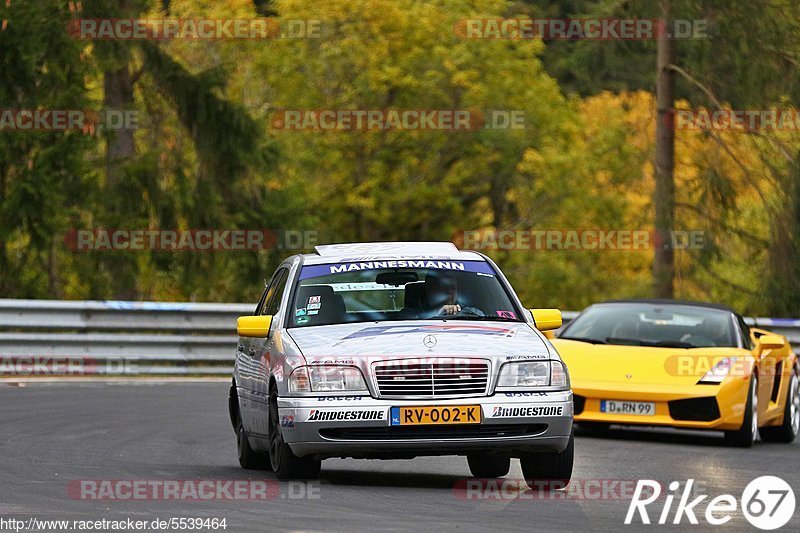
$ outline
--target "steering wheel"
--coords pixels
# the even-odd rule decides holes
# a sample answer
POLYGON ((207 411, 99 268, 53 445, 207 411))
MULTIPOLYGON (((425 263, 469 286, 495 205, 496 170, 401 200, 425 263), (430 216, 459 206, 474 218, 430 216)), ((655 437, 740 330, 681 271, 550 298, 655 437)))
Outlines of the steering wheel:
POLYGON ((713 347, 717 346, 716 342, 712 339, 708 337, 701 335, 687 334, 681 337, 681 342, 685 342, 693 345, 697 347, 713 347))
POLYGON ((480 309, 473 307, 462 307, 460 311, 454 314, 445 314, 441 312, 434 316, 437 318, 442 318, 460 316, 473 316, 480 317, 486 315, 480 309))

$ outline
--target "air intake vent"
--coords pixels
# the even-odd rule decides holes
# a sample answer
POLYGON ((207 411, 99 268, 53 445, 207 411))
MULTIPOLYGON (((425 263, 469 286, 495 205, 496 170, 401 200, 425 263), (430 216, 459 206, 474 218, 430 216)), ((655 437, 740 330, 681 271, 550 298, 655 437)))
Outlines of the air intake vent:
POLYGON ((668 402, 670 416, 675 420, 698 421, 712 421, 720 418, 720 411, 715 397, 705 397, 700 398, 677 400, 668 402))

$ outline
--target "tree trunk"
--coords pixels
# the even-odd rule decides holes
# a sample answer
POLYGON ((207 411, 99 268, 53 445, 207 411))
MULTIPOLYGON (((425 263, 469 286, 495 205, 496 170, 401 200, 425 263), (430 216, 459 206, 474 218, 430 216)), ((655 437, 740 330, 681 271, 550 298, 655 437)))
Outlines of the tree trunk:
MULTIPOLYGON (((129 212, 132 199, 123 193, 123 181, 125 173, 125 165, 135 157, 134 130, 105 131, 106 141, 106 181, 105 185, 106 203, 105 208, 108 215, 105 222, 117 226, 120 222, 129 223, 129 219, 125 219, 125 213, 129 212)), ((127 62, 121 67, 104 71, 104 105, 105 109, 124 110, 132 109, 134 102, 133 81, 127 62)), ((113 255, 104 259, 105 267, 113 273, 111 287, 114 299, 134 299, 136 295, 136 262, 132 255, 123 252, 121 256, 113 255)))
MULTIPOLYGON (((122 179, 122 170, 124 163, 132 159, 135 155, 134 130, 117 130, 115 131, 106 131, 107 146, 106 155, 106 184, 108 192, 113 194, 122 179)), ((120 68, 104 71, 104 105, 106 109, 125 110, 132 108, 134 102, 133 81, 127 63, 120 68)))
MULTIPOLYGON (((6 247, 6 235, 4 232, 0 232, 0 297, 8 297, 9 295, 6 288, 7 280, 11 278, 9 270, 9 264, 6 247)), ((4 164, 0 164, 0 206, 6 201, 6 176, 7 168, 4 164)), ((1 219, 0 223, 4 222, 1 219)))
POLYGON ((783 189, 785 193, 782 199, 782 208, 772 216, 771 241, 768 251, 768 273, 764 280, 765 296, 763 304, 770 316, 795 317, 800 316, 800 154, 799 152, 784 182, 783 189))
POLYGON ((47 256, 48 280, 48 294, 50 298, 59 299, 63 298, 60 288, 57 261, 57 236, 52 236, 47 256))
POLYGON ((674 168, 675 137, 674 122, 674 100, 675 72, 668 67, 674 63, 675 53, 675 41, 666 34, 672 26, 671 9, 671 0, 660 0, 661 16, 664 26, 658 37, 656 94, 657 111, 655 162, 655 190, 653 200, 655 207, 655 247, 653 269, 653 283, 655 296, 662 298, 672 298, 674 294, 674 252, 672 248, 672 236, 674 221, 675 199, 674 168))

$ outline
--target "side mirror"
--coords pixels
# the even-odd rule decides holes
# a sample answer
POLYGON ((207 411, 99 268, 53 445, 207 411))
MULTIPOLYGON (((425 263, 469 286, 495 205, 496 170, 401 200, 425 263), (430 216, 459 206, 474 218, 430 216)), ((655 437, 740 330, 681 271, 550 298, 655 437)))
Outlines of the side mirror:
POLYGON ((560 310, 556 309, 530 309, 534 322, 536 328, 541 331, 548 331, 560 328, 562 324, 562 315, 560 310))
POLYGON ((779 349, 785 346, 785 340, 783 336, 772 334, 766 334, 761 336, 758 340, 759 344, 762 349, 779 349))
POLYGON ((262 315, 260 316, 242 316, 237 319, 237 331, 238 335, 244 337, 267 338, 273 317, 270 315, 262 315))

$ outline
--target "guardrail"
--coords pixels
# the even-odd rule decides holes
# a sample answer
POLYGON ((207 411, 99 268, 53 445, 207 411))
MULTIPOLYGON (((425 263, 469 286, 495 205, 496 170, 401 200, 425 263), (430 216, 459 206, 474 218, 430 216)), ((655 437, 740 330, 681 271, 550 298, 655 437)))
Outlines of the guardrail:
MULTIPOLYGON (((107 301, 75 301, 0 299, 0 378, 103 375, 108 376, 150 375, 185 376, 230 375, 234 358, 236 317, 252 313, 254 304, 231 304, 107 301)), ((786 319, 754 318, 745 320, 749 323, 787 336, 792 343, 800 346, 800 320, 786 319)), ((565 324, 575 318, 578 313, 565 311, 563 315, 565 324)))
POLYGON ((226 304, 110 301, 69 301, 0 299, 0 377, 117 375, 121 376, 142 375, 186 376, 191 375, 227 375, 231 372, 236 343, 235 328, 236 317, 253 313, 254 304, 226 304))

